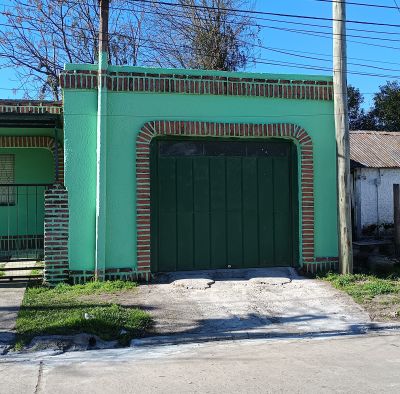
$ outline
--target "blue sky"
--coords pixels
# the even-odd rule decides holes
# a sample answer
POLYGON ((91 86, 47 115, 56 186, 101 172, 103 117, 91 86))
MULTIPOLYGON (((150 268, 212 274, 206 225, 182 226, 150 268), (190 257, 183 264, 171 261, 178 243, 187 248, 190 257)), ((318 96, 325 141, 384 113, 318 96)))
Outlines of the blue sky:
MULTIPOLYGON (((263 46, 276 49, 273 51, 259 48, 257 55, 266 63, 288 62, 293 64, 264 64, 258 63, 248 67, 248 71, 286 73, 324 74, 329 75, 331 71, 307 69, 307 67, 331 69, 332 40, 328 33, 323 37, 284 30, 285 29, 310 30, 329 33, 332 22, 289 18, 265 15, 261 17, 271 20, 258 20, 254 22, 267 27, 261 27, 260 38, 263 46), (289 22, 307 23, 328 26, 327 28, 297 25, 289 22), (293 55, 276 52, 276 50, 289 52, 293 55), (303 58, 292 54, 311 57, 314 59, 303 58), (290 23, 281 23, 276 20, 286 21, 290 23)), ((348 35, 368 36, 373 38, 348 37, 348 82, 359 88, 364 95, 366 108, 370 103, 374 92, 389 79, 400 79, 400 29, 381 26, 374 26, 348 23, 348 35), (381 74, 392 76, 394 78, 363 75, 357 75, 352 73, 381 74), (367 32, 354 31, 349 29, 362 29, 375 31, 367 32), (383 70, 366 67, 366 65, 389 69, 383 70), (388 46, 393 48, 383 48, 378 45, 388 46), (399 40, 399 41, 388 41, 384 39, 399 40), (384 34, 378 32, 393 33, 384 34)), ((332 18, 332 7, 330 3, 318 2, 314 0, 256 0, 254 9, 267 12, 314 16, 332 18)), ((383 9, 359 6, 348 4, 347 9, 348 20, 354 20, 395 24, 400 25, 400 11, 395 9, 383 9)), ((0 98, 19 98, 20 94, 16 94, 11 90, 18 86, 13 68, 0 69, 0 98)), ((395 6, 395 0, 350 0, 355 2, 395 6)), ((0 10, 4 9, 9 0, 0 0, 0 10)))

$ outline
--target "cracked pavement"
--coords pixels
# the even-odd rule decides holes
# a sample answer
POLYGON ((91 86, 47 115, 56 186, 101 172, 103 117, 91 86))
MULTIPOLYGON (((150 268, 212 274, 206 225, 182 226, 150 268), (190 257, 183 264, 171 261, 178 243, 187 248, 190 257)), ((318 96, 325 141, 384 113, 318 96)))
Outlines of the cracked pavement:
POLYGON ((181 338, 192 335, 208 337, 228 336, 249 338, 265 335, 297 335, 341 332, 345 331, 364 332, 366 326, 371 323, 368 314, 347 295, 333 288, 327 283, 317 280, 306 279, 300 276, 292 268, 270 268, 264 269, 206 271, 187 273, 173 273, 160 278, 159 283, 140 286, 138 292, 129 299, 117 298, 121 304, 138 306, 150 312, 155 320, 154 335, 169 336, 179 334, 181 338))

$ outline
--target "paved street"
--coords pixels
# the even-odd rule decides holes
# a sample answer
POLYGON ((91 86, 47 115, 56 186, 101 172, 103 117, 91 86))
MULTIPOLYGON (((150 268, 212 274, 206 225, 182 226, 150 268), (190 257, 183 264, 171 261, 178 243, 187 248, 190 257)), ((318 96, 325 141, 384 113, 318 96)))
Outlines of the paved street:
POLYGON ((151 348, 144 347, 115 350, 68 353, 57 356, 33 356, 27 361, 3 358, 0 366, 2 382, 0 392, 5 394, 22 393, 150 393, 284 393, 351 393, 400 393, 400 335, 369 335, 312 340, 261 340, 216 342, 199 345, 185 345, 151 348))

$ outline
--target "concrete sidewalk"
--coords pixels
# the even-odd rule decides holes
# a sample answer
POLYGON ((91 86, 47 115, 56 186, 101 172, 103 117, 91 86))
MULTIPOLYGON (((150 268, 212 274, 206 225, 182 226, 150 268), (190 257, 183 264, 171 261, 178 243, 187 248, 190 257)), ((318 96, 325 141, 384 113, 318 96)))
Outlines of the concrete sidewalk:
POLYGON ((0 356, 8 345, 13 342, 15 335, 15 325, 18 313, 24 294, 26 286, 26 282, 0 282, 0 356))

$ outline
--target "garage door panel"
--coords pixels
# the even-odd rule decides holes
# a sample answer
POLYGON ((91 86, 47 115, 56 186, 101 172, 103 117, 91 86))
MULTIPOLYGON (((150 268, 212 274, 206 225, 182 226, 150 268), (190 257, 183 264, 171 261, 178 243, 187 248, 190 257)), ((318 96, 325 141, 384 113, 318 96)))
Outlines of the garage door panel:
POLYGON ((273 193, 274 189, 273 178, 273 158, 264 158, 259 160, 258 161, 258 206, 259 238, 259 253, 260 265, 265 266, 272 265, 274 261, 274 204, 273 193))
POLYGON ((195 212, 194 215, 194 265, 195 269, 206 269, 210 268, 210 234, 209 230, 210 226, 210 220, 209 213, 195 212))
POLYGON ((247 157, 242 159, 242 165, 243 215, 243 267, 256 267, 259 265, 258 224, 258 184, 257 165, 258 158, 254 157, 247 157))
POLYGON ((159 266, 166 270, 176 271, 176 266, 177 257, 176 250, 177 241, 176 234, 176 213, 159 213, 159 235, 158 239, 159 259, 159 266))
POLYGON ((225 157, 214 157, 209 161, 210 169, 210 206, 211 212, 225 212, 226 210, 226 161, 225 157))
POLYGON ((228 211, 227 214, 227 264, 234 268, 238 268, 242 266, 243 260, 242 234, 242 221, 241 212, 228 211))
MULTIPOLYGON (((177 212, 193 212, 194 196, 194 192, 192 164, 192 159, 188 158, 182 158, 178 157, 180 158, 176 158, 176 179, 177 201, 177 212)), ((174 182, 173 183, 169 186, 173 186, 174 182)))
POLYGON ((176 212, 176 160, 173 158, 164 158, 159 160, 158 171, 158 200, 159 210, 165 212, 176 212))
POLYGON ((234 157, 226 157, 226 177, 227 199, 227 208, 228 212, 241 212, 242 208, 242 158, 234 157))
POLYGON ((225 157, 214 157, 209 161, 210 169, 210 224, 211 262, 211 266, 215 268, 226 268, 228 263, 227 261, 226 246, 227 241, 226 222, 226 162, 225 157))
POLYGON ((210 194, 209 196, 210 188, 209 159, 206 157, 194 157, 193 160, 193 173, 194 195, 194 212, 209 212, 210 208, 210 194))
POLYGON ((176 160, 176 171, 177 207, 177 265, 178 269, 189 270, 194 268, 193 262, 194 240, 193 214, 194 196, 193 173, 192 159, 184 157, 178 157, 176 160))
POLYGON ((225 211, 213 211, 211 218, 211 258, 211 266, 215 268, 226 268, 228 264, 227 255, 227 248, 226 215, 225 211))
POLYGON ((242 266, 243 261, 243 245, 242 232, 243 228, 242 217, 242 158, 238 157, 226 157, 226 177, 227 199, 227 223, 228 265, 231 265, 233 268, 242 266))
POLYGON ((182 270, 187 270, 194 269, 194 263, 193 265, 194 255, 194 234, 193 217, 192 213, 178 212, 177 215, 177 266, 182 270))
POLYGON ((284 157, 276 157, 274 161, 274 219, 275 227, 274 231, 276 247, 275 248, 275 265, 289 265, 292 255, 291 247, 292 243, 291 230, 292 226, 291 219, 291 212, 287 209, 290 205, 290 173, 288 160, 284 157))
POLYGON ((248 211, 244 212, 243 219, 243 267, 257 267, 259 264, 258 225, 258 216, 256 211, 248 211))

